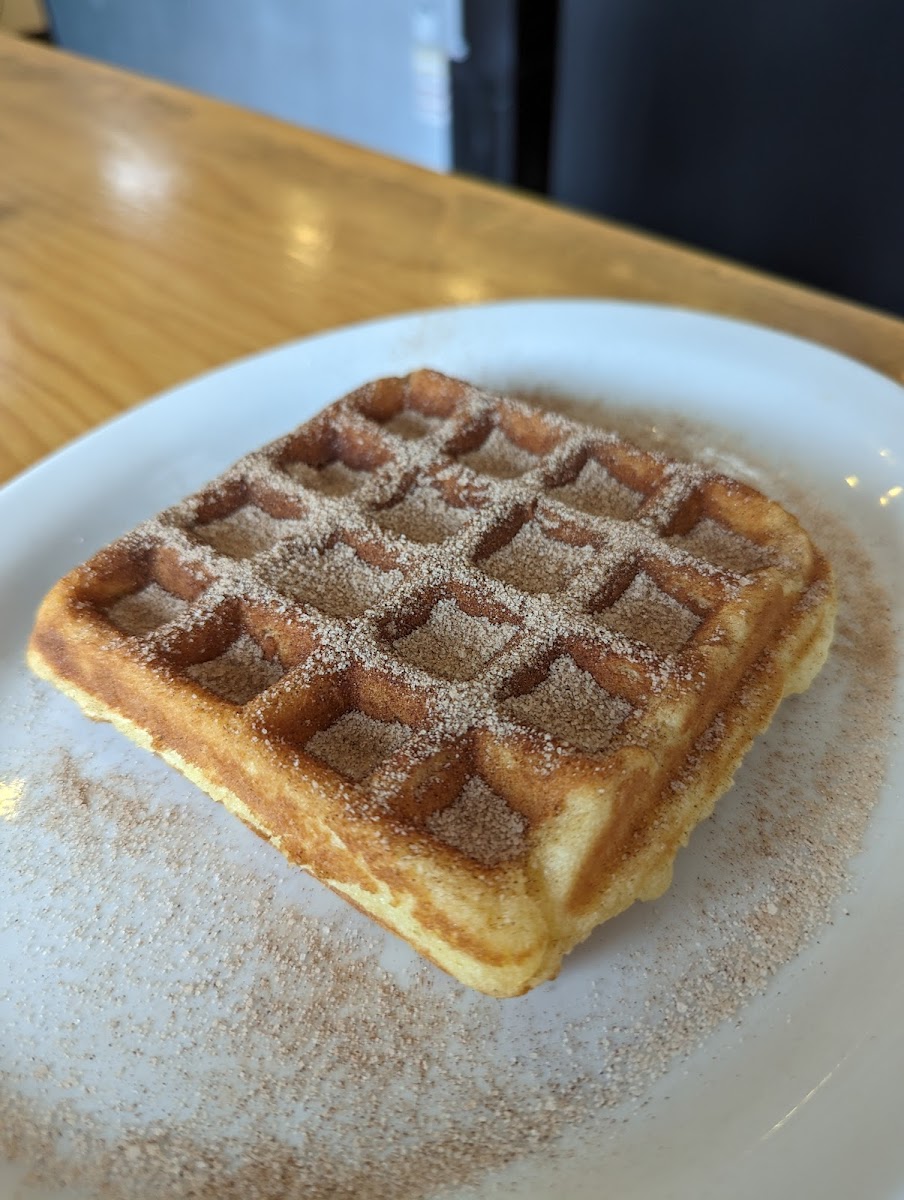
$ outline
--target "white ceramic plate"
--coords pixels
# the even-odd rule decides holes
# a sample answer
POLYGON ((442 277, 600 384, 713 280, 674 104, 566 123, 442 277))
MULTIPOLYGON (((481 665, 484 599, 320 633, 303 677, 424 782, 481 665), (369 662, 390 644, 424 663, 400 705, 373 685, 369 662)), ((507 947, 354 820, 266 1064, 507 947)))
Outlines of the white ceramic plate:
MULTIPOLYGON (((49 584, 92 550, 202 483, 245 451, 287 430, 328 402, 369 378, 428 365, 493 386, 550 387, 562 393, 605 398, 618 406, 668 409, 736 432, 747 452, 797 476, 825 506, 846 516, 891 592, 899 627, 904 606, 904 391, 891 381, 832 352, 764 329, 677 310, 588 301, 536 301, 423 313, 339 330, 252 358, 184 385, 82 439, 14 481, 0 495, 0 701, 3 705, 0 786, 25 778, 52 742, 78 750, 88 737, 98 770, 127 770, 207 813, 208 800, 106 728, 91 730, 65 701, 29 682, 21 660, 34 607, 49 584)), ((742 1197, 821 1195, 827 1198, 904 1196, 904 1143, 901 1138, 900 1081, 904 1072, 904 937, 904 811, 901 806, 904 759, 896 751, 853 876, 857 891, 843 901, 851 916, 828 927, 757 996, 649 1089, 646 1107, 580 1141, 572 1154, 524 1172, 516 1164, 497 1177, 519 1196, 742 1197)), ((558 1023, 581 1010, 593 981, 616 1003, 613 964, 654 935, 648 911, 667 921, 692 891, 710 833, 701 830, 681 859, 676 888, 657 906, 643 906, 620 918, 613 936, 578 953, 558 981, 507 1010, 506 1037, 555 1037, 558 1023)), ((11 886, 26 868, 16 857, 17 822, 0 821, 0 960, 13 986, 0 985, 0 1069, 15 1074, 29 988, 45 1022, 54 1021, 52 990, 28 954, 42 921, 42 897, 11 886), (19 923, 3 932, 3 906, 19 923)), ((223 840, 224 854, 247 857, 253 871, 283 870, 236 821, 215 819, 211 835, 223 840)), ((332 915, 345 909, 316 885, 304 879, 291 901, 332 915)), ((72 944, 72 970, 91 974, 93 951, 72 944)), ((387 954, 405 974, 408 950, 387 938, 387 954)), ((0 1195, 11 1191, 18 1169, 0 1167, 0 1195)), ((80 1036, 102 1042, 103 1013, 80 1036)), ((757 761, 745 767, 736 789, 755 784, 757 761)), ((481 1194, 491 1188, 490 1176, 473 1181, 481 1194)), ((132 997, 153 1013, 154 996, 132 997)))

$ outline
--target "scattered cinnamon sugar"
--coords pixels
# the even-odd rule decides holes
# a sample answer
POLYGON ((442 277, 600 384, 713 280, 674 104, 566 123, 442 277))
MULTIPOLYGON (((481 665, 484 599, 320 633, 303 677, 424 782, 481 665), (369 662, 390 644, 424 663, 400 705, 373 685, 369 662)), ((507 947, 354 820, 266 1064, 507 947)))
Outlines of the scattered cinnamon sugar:
POLYGON ((280 539, 304 532, 304 523, 296 520, 275 518, 256 506, 248 504, 238 509, 224 518, 194 527, 196 536, 222 554, 234 559, 247 559, 267 549, 280 539))
POLYGON ((553 537, 547 537, 536 520, 530 520, 521 526, 514 538, 494 553, 479 562, 480 567, 493 577, 534 594, 545 593, 554 594, 562 590, 582 567, 591 565, 597 556, 590 546, 577 547, 553 537))
POLYGON ((403 535, 415 542, 425 544, 441 542, 455 534, 467 521, 472 514, 469 510, 447 504, 438 490, 427 483, 415 487, 397 503, 377 513, 377 519, 382 527, 390 532, 403 535))
POLYGON ((503 710, 521 724, 534 727, 587 753, 601 753, 611 741, 618 727, 632 712, 631 706, 622 698, 606 692, 588 672, 578 667, 570 655, 562 655, 552 663, 546 678, 529 692, 511 698, 503 703, 503 710))
POLYGON ((343 497, 351 495, 361 487, 369 478, 369 472, 352 468, 338 459, 319 467, 315 467, 303 462, 287 462, 283 468, 290 477, 306 487, 331 497, 343 497))
POLYGON ((573 481, 555 489, 550 493, 553 498, 589 514, 627 520, 635 516, 644 496, 621 483, 604 468, 592 455, 573 481))
POLYGON ((149 632, 164 624, 182 617, 190 607, 187 602, 168 592, 154 581, 140 590, 123 597, 106 609, 106 615, 121 631, 134 636, 139 636, 149 632))
POLYGON ((450 680, 462 680, 473 679, 493 656, 509 642, 516 631, 512 625, 495 622, 486 617, 467 614, 452 599, 441 599, 433 608, 427 621, 403 638, 394 643, 394 651, 409 662, 431 673, 450 680))
POLYGON ((460 461, 477 473, 489 475, 501 479, 512 479, 524 474, 537 465, 537 457, 514 443, 496 426, 479 447, 461 456, 460 461))
POLYGON ((397 721, 379 721, 358 710, 347 712, 307 741, 306 750, 342 775, 356 782, 363 780, 374 771, 379 764, 389 757, 411 737, 411 730, 397 721))
POLYGON ((665 592, 644 572, 639 572, 614 604, 594 614, 595 621, 602 626, 622 633, 649 646, 659 654, 670 655, 679 653, 700 626, 700 619, 691 611, 665 592))
POLYGON ((231 703, 244 704, 280 679, 284 673, 280 663, 267 659, 258 645, 249 635, 242 633, 219 657, 183 668, 187 675, 209 691, 231 703))
POLYGON ((448 806, 431 814, 426 826, 437 838, 485 866, 494 866, 514 858, 523 852, 526 844, 525 835, 527 825, 524 817, 515 811, 478 776, 471 776, 465 782, 457 798, 448 806))

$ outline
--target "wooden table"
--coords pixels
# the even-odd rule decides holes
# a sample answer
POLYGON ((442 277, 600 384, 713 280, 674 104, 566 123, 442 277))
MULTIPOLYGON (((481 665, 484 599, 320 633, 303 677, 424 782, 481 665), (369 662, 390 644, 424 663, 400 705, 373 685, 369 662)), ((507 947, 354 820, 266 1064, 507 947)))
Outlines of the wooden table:
POLYGON ((0 481, 71 438, 162 389, 247 352, 362 318, 434 306, 511 297, 569 295, 617 297, 678 304, 749 319, 827 344, 904 380, 904 322, 498 188, 432 173, 188 93, 0 35, 0 481))

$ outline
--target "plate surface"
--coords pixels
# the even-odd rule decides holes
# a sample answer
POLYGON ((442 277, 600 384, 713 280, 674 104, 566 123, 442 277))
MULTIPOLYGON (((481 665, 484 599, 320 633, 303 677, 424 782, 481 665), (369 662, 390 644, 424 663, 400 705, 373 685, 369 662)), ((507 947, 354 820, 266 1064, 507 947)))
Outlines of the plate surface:
MULTIPOLYGON (((617 411, 660 410, 727 433, 738 447, 738 464, 768 463, 761 486, 782 478, 807 492, 818 509, 846 522, 890 596, 899 645, 904 605, 904 391, 886 378, 827 350, 770 331, 685 311, 589 301, 535 301, 436 311, 339 330, 251 358, 188 383, 74 443, 0 491, 0 729, 0 960, 12 966, 0 987, 0 1107, 22 1098, 30 1113, 64 1101, 115 1139, 126 1123, 176 1122, 188 1091, 265 1069, 209 1042, 176 1077, 166 1064, 143 1059, 136 1082, 122 1065, 136 1048, 109 1036, 111 1013, 95 1002, 103 994, 151 1045, 174 1045, 154 983, 156 964, 178 944, 130 929, 129 971, 104 990, 90 981, 112 978, 110 939, 62 920, 75 901, 109 933, 111 903, 159 930, 172 916, 154 892, 182 887, 165 857, 144 863, 140 854, 116 878, 123 895, 109 896, 95 857, 78 877, 79 836, 47 818, 60 785, 59 754, 69 754, 96 781, 127 778, 148 792, 147 811, 162 805, 202 828, 225 868, 259 881, 272 907, 353 931, 400 994, 412 989, 450 1019, 447 1057, 457 1055, 469 1021, 485 1036, 484 1069, 536 1118, 536 1098, 558 1072, 563 1084, 576 1054, 585 1065, 663 1005, 706 955, 707 912, 698 895, 749 890, 753 876, 723 851, 758 803, 781 805, 768 767, 782 739, 814 751, 839 733, 843 662, 820 693, 793 702, 746 761, 733 790, 680 858, 674 888, 659 902, 634 908, 572 955, 558 980, 499 1010, 471 997, 298 873, 178 777, 106 728, 89 727, 70 704, 31 680, 21 662, 34 608, 51 582, 98 547, 209 479, 241 454, 292 427, 366 379, 427 365, 501 389, 541 389, 605 402, 617 411), (52 864, 59 844, 59 875, 38 879, 23 857, 38 851, 52 864), (72 1061, 34 1065, 35 1048, 56 1038, 72 1061), (33 799, 44 817, 38 834, 29 815, 33 799), (87 997, 72 1030, 73 995, 87 997)), ((548 1145, 539 1161, 499 1155, 430 1194, 490 1194, 496 1185, 519 1197, 609 1195, 627 1197, 904 1196, 904 1147, 900 1135, 900 1080, 904 1071, 904 940, 900 935, 904 913, 904 759, 890 739, 881 796, 832 917, 721 1024, 710 1020, 670 1043, 660 1019, 651 1046, 661 1057, 670 1045, 679 1055, 643 1092, 641 1106, 627 1098, 548 1145)), ((479 1090, 473 1048, 451 1091, 421 1082, 441 1130, 451 1108, 479 1090)), ((220 1096, 210 1121, 240 1143, 256 1111, 220 1096)), ((204 965, 204 919, 183 928, 186 986, 204 965)), ((751 934, 752 901, 735 899, 736 915, 714 938, 751 934)), ((96 831, 121 838, 114 811, 98 806, 96 831)), ((20 1169, 0 1165, 0 1195, 12 1194, 20 1169)), ((278 1141, 292 1122, 283 1109, 266 1132, 278 1141)), ((347 1113, 351 1123, 368 1119, 350 1090, 347 1113)), ((28 1199, 58 1194, 30 1183, 20 1193, 28 1199)), ((891 724, 898 723, 904 702, 897 683, 891 724)), ((400 1146, 411 1131, 397 1119, 400 1146)), ((682 991, 682 1012, 697 999, 682 991)), ((223 990, 240 987, 234 970, 223 990)))

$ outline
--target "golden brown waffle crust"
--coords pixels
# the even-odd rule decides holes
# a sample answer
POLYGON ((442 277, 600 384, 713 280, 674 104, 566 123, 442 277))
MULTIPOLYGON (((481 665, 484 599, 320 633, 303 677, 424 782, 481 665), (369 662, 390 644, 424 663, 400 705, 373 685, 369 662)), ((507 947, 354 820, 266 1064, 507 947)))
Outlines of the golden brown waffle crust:
POLYGON ((517 996, 557 974, 564 955, 598 925, 640 899, 657 898, 670 884, 675 855, 726 789, 755 737, 766 728, 783 696, 806 690, 824 662, 832 637, 837 602, 830 566, 790 514, 752 490, 713 473, 697 472, 668 511, 661 500, 672 479, 662 459, 511 400, 499 400, 430 371, 379 383, 346 397, 290 436, 234 468, 197 498, 108 548, 55 584, 39 609, 27 662, 96 720, 108 721, 143 748, 154 751, 283 853, 465 984, 497 997, 517 996), (684 650, 664 657, 611 630, 591 628, 586 614, 594 559, 552 600, 543 593, 522 597, 511 581, 481 583, 487 541, 508 519, 483 496, 472 519, 467 489, 481 486, 448 450, 465 445, 499 427, 537 457, 538 466, 497 491, 513 511, 541 503, 556 511, 555 488, 571 447, 598 446, 609 473, 644 496, 649 522, 581 513, 575 519, 605 558, 608 535, 621 550, 609 556, 624 576, 622 526, 641 539, 629 545, 632 569, 652 572, 698 611, 699 627, 684 650), (448 708, 476 682, 453 687, 407 665, 399 675, 389 660, 402 638, 352 659, 333 653, 346 627, 386 637, 388 613, 425 595, 470 597, 480 588, 492 621, 503 604, 518 632, 480 678, 486 694, 508 696, 512 678, 532 680, 564 652, 635 706, 608 746, 595 753, 561 745, 548 734, 482 718, 472 727, 447 721, 435 735, 433 701, 448 708), (234 563, 198 538, 208 524, 249 503, 297 526, 295 536, 335 544, 336 527, 323 531, 324 513, 360 539, 371 538, 406 571, 400 593, 355 618, 326 618, 311 604, 278 602, 265 590, 236 591, 258 559, 234 563), (524 847, 500 862, 481 862, 435 836, 418 816, 418 802, 439 812, 446 785, 476 772, 521 815, 524 847), (350 779, 306 750, 307 737, 357 702, 379 722, 399 718, 412 728, 412 742, 362 780, 350 779), (459 489, 471 524, 441 543, 422 547, 373 524, 393 486, 392 501, 444 471, 459 489), (309 446, 339 428, 344 459, 369 463, 368 493, 359 503, 320 501, 305 525, 305 486, 276 487, 260 456, 278 468, 300 451, 315 471, 335 460, 309 446), (284 674, 241 704, 201 687, 185 667, 246 634, 284 674), (698 562, 673 545, 702 518, 713 519, 773 555, 745 575, 698 562), (154 583, 203 613, 135 634, 116 627, 114 604, 154 583), (384 429, 390 417, 409 410, 445 421, 417 457, 384 429), (555 640, 522 646, 547 601, 557 611, 555 640), (203 598, 219 587, 222 594, 205 610, 203 598), (444 556, 456 562, 438 576, 444 556))

